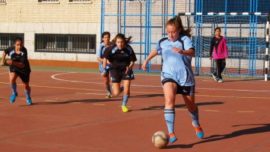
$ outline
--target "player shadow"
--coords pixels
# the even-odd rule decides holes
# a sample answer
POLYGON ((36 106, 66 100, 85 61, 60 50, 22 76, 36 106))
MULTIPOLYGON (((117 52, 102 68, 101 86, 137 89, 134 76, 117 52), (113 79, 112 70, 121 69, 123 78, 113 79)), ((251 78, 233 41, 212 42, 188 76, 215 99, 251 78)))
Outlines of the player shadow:
POLYGON ((207 137, 202 140, 201 141, 190 144, 186 144, 172 145, 167 147, 167 149, 184 148, 191 148, 196 145, 205 143, 214 142, 218 141, 223 140, 234 138, 241 136, 248 135, 263 133, 270 132, 270 123, 266 124, 254 124, 238 125, 234 125, 231 127, 246 126, 257 126, 255 127, 239 130, 237 130, 227 134, 219 135, 212 135, 208 137, 207 137))
MULTIPOLYGON (((224 104, 224 102, 216 101, 212 101, 210 102, 201 102, 196 104, 199 106, 213 105, 217 105, 224 104)), ((164 106, 150 106, 150 107, 139 109, 142 110, 164 110, 164 106)), ((187 106, 184 104, 176 104, 175 106, 176 110, 178 108, 183 108, 187 106)))
POLYGON ((231 79, 226 80, 225 78, 224 83, 238 82, 243 82, 247 81, 246 82, 251 81, 255 82, 253 81, 263 81, 263 79, 255 78, 253 79, 237 79, 231 80, 233 79, 229 80, 231 79))
POLYGON ((96 103, 107 102, 111 102, 118 101, 120 100, 116 98, 114 99, 86 99, 70 100, 63 101, 47 102, 38 102, 32 104, 34 105, 59 105, 64 104, 79 103, 96 103))
POLYGON ((136 95, 129 97, 132 98, 145 98, 158 97, 162 97, 165 95, 163 94, 144 94, 142 95, 136 95))

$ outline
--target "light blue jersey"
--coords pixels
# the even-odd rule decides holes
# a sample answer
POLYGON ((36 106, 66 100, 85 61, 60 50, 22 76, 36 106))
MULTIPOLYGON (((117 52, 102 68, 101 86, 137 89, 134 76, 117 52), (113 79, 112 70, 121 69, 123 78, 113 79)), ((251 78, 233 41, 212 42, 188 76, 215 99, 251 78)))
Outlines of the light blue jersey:
POLYGON ((171 41, 167 38, 162 38, 158 43, 156 49, 159 52, 157 53, 162 55, 163 63, 162 67, 161 80, 165 79, 165 78, 169 79, 173 79, 176 82, 181 86, 194 86, 195 84, 194 74, 193 74, 191 62, 192 58, 191 56, 187 56, 177 53, 173 51, 173 48, 179 48, 183 50, 188 50, 192 48, 194 48, 192 42, 190 38, 186 36, 182 36, 176 41, 175 42, 171 41))
MULTIPOLYGON (((106 47, 104 43, 101 43, 98 50, 97 49, 96 56, 98 57, 102 59, 103 59, 103 56, 107 47, 106 47)), ((103 68, 103 63, 99 63, 99 70, 101 73, 108 72, 107 70, 109 69, 109 65, 106 66, 106 69, 103 68)))
POLYGON ((103 58, 104 53, 106 48, 107 48, 104 43, 101 43, 99 47, 99 48, 96 53, 97 57, 102 58, 103 58))

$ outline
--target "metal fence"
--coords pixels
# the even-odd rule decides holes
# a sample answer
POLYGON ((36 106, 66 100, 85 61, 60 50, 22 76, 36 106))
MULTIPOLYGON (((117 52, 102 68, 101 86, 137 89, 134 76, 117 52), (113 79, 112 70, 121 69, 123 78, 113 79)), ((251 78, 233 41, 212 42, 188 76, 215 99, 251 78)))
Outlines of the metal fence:
MULTIPOLYGON (((226 74, 236 76, 263 76, 265 44, 265 35, 266 15, 270 10, 270 1, 264 0, 241 0, 237 1, 229 0, 147 0, 101 0, 101 32, 106 31, 110 31, 113 35, 117 33, 125 33, 126 35, 133 36, 133 41, 132 45, 134 48, 138 58, 138 69, 153 47, 154 49, 158 40, 166 35, 165 29, 164 25, 168 19, 180 13, 184 24, 192 29, 192 37, 196 50, 196 56, 193 62, 195 73, 199 75, 208 74, 213 70, 214 65, 209 59, 209 55, 210 41, 214 33, 214 28, 218 26, 222 28, 223 34, 227 39, 229 50, 229 57, 227 64, 226 74)), ((149 72, 160 70, 161 59, 159 56, 149 64, 149 72)))

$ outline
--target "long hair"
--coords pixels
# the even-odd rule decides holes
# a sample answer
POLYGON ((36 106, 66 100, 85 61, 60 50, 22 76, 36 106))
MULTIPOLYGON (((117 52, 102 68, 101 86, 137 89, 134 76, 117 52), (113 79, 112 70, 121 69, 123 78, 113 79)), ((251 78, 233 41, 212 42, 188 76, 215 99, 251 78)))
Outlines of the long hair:
POLYGON ((103 42, 103 38, 107 35, 110 37, 111 36, 110 32, 106 31, 102 33, 101 38, 101 42, 103 42))
POLYGON ((183 25, 182 20, 180 16, 176 16, 172 18, 167 21, 166 26, 170 25, 174 25, 180 32, 180 35, 185 35, 189 37, 191 37, 191 29, 189 28, 185 29, 183 25))
POLYGON ((130 43, 132 38, 131 36, 127 37, 123 34, 121 33, 119 33, 113 38, 112 43, 112 44, 116 44, 116 40, 118 39, 122 39, 124 41, 125 45, 126 45, 130 43))

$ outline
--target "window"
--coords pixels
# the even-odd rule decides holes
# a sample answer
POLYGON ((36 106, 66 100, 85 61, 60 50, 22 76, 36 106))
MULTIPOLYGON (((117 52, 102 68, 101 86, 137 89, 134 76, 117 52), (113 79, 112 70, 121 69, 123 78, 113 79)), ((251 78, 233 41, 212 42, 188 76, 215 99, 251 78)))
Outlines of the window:
POLYGON ((39 3, 60 3, 59 0, 38 0, 39 3))
POLYGON ((35 37, 35 51, 38 52, 49 52, 56 53, 54 52, 65 53, 83 53, 94 54, 96 51, 96 35, 75 35, 55 34, 36 34, 35 37))
POLYGON ((80 3, 92 3, 92 0, 69 0, 69 2, 80 3))
POLYGON ((13 43, 16 37, 20 37, 24 39, 24 34, 14 34, 0 33, 0 49, 1 51, 13 45, 13 43))
POLYGON ((0 0, 0 4, 6 4, 6 0, 0 0))

